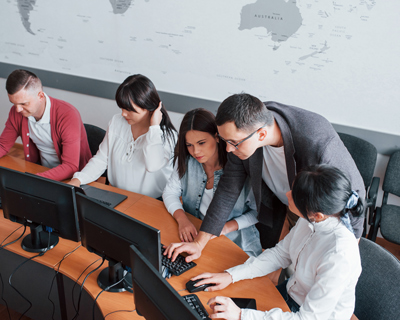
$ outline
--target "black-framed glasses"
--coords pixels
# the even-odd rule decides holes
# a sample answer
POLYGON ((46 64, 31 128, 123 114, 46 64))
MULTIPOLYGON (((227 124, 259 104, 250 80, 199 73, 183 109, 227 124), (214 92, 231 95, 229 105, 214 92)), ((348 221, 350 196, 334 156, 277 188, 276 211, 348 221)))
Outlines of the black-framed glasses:
POLYGON ((218 137, 222 140, 228 144, 232 146, 237 150, 238 150, 238 146, 244 142, 245 141, 249 139, 256 133, 261 129, 265 127, 268 124, 264 124, 263 126, 259 128, 248 136, 237 143, 235 144, 228 140, 225 140, 223 137, 222 138, 218 132, 218 137))

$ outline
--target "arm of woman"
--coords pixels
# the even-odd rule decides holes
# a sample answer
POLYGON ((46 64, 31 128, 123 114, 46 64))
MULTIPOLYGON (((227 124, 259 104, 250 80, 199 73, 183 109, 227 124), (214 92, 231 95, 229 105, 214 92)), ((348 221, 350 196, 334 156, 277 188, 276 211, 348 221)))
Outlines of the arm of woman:
POLYGON ((264 276, 279 269, 288 267, 292 262, 289 251, 290 245, 297 228, 297 225, 292 228, 288 235, 274 247, 266 250, 256 257, 251 257, 243 264, 226 270, 226 272, 230 273, 232 277, 233 283, 245 279, 251 279, 264 276))
MULTIPOLYGON (((304 302, 300 307, 299 311, 295 313, 285 312, 278 308, 271 309, 270 311, 260 311, 248 309, 242 309, 241 319, 301 320, 312 319, 328 319, 330 315, 334 312, 339 300, 344 294, 348 297, 345 302, 340 304, 346 309, 340 316, 349 320, 353 312, 355 300, 355 288, 358 276, 361 272, 361 267, 357 259, 358 255, 355 253, 343 253, 343 250, 333 254, 329 254, 318 267, 316 273, 315 282, 308 292, 304 302), (347 303, 347 307, 342 305, 347 303)), ((237 314, 237 309, 227 301, 220 299, 224 307, 220 310, 226 310, 226 314, 237 314)), ((210 303, 216 302, 214 298, 210 303)), ((223 320, 228 318, 223 316, 223 320)))
POLYGON ((242 193, 238 198, 245 198, 243 205, 243 214, 225 223, 224 227, 220 235, 224 235, 230 232, 243 229, 258 223, 258 218, 257 220, 258 215, 256 203, 254 195, 249 182, 250 181, 248 177, 243 188, 242 193))
POLYGON ((179 226, 179 237, 182 242, 192 242, 195 236, 197 236, 197 231, 193 224, 191 223, 186 215, 179 197, 182 195, 182 188, 181 181, 177 169, 177 165, 175 165, 174 169, 165 187, 162 195, 165 207, 170 214, 174 217, 177 222, 179 226))
POLYGON ((243 229, 256 224, 257 222, 258 224, 258 214, 255 200, 254 195, 251 189, 250 190, 247 195, 246 201, 245 201, 243 214, 235 219, 238 225, 238 230, 243 229))
POLYGON ((174 131, 174 141, 169 141, 167 137, 169 135, 165 135, 166 138, 163 144, 163 132, 160 125, 162 119, 161 108, 162 104, 160 101, 159 107, 154 111, 150 121, 150 125, 148 133, 146 135, 145 146, 143 149, 145 161, 145 167, 148 172, 155 172, 161 169, 167 165, 172 160, 175 144, 176 138, 176 134, 174 131))
POLYGON ((107 129, 105 136, 103 140, 99 146, 99 149, 96 154, 89 161, 86 165, 80 172, 76 172, 73 176, 70 184, 77 185, 78 180, 80 184, 87 184, 96 180, 102 175, 107 168, 108 164, 108 155, 110 147, 111 142, 110 140, 110 136, 109 132, 113 122, 114 117, 110 122, 107 129))
POLYGON ((145 147, 143 148, 145 163, 145 167, 148 172, 155 172, 163 168, 169 163, 173 156, 173 144, 166 140, 163 144, 162 137, 163 133, 159 125, 149 126, 149 130, 146 136, 146 140, 145 147))

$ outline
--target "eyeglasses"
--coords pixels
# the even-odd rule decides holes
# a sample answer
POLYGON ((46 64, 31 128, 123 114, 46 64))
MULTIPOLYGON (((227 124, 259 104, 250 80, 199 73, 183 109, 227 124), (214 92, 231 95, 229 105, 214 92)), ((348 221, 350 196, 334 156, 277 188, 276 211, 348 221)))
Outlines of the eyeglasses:
POLYGON ((249 139, 256 133, 261 129, 265 127, 268 124, 266 124, 259 128, 248 136, 239 142, 235 144, 228 140, 225 140, 223 137, 222 138, 218 132, 218 137, 222 140, 228 144, 229 144, 235 148, 237 150, 238 150, 238 146, 244 142, 249 139))

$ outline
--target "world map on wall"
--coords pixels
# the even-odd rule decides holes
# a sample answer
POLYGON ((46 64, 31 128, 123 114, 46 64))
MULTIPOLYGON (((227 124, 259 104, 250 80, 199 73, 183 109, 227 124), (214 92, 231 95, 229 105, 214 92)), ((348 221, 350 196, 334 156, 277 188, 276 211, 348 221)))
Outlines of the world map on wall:
POLYGON ((343 82, 358 76, 352 83, 354 92, 370 93, 365 64, 369 67, 368 72, 394 73, 399 67, 382 66, 374 61, 391 61, 395 62, 399 53, 398 46, 382 41, 393 32, 399 5, 394 0, 378 3, 373 0, 250 0, 229 1, 197 0, 192 1, 182 0, 5 0, 0 13, 0 62, 27 66, 60 73, 119 83, 130 74, 143 73, 153 80, 159 90, 184 95, 219 101, 233 93, 245 91, 269 100, 291 99, 302 102, 306 99, 308 89, 316 93, 316 103, 321 103, 318 99, 338 104, 338 91, 344 91, 341 86, 333 88, 328 79, 338 79, 343 82))

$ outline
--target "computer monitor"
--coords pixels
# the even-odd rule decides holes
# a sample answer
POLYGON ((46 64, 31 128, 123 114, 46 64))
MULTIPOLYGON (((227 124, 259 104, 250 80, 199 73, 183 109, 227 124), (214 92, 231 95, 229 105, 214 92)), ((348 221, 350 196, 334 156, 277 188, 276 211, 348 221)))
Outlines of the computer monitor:
POLYGON ((0 167, 0 192, 4 217, 12 221, 29 226, 31 233, 22 240, 22 248, 27 251, 32 252, 43 252, 54 247, 58 242, 58 236, 74 241, 80 241, 79 229, 77 219, 74 187, 60 182, 55 181, 32 174, 25 173, 2 167, 0 167))
POLYGON ((130 246, 131 260, 132 278, 133 284, 134 300, 137 313, 146 319, 173 320, 179 319, 194 320, 200 320, 201 318, 164 278, 160 274, 154 267, 135 246, 130 246))
POLYGON ((98 277, 98 284, 103 289, 108 288, 112 292, 119 292, 127 290, 131 287, 129 276, 125 276, 126 281, 110 288, 109 287, 122 279, 124 271, 130 264, 130 257, 129 246, 135 245, 157 270, 161 273, 161 252, 160 231, 142 222, 128 216, 107 206, 94 201, 84 195, 76 193, 77 205, 82 245, 89 251, 106 258, 109 262, 109 267, 103 270, 98 277))

